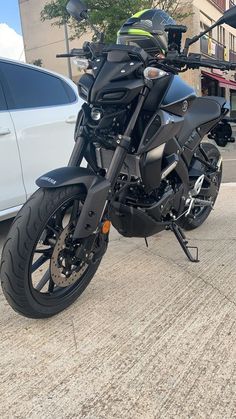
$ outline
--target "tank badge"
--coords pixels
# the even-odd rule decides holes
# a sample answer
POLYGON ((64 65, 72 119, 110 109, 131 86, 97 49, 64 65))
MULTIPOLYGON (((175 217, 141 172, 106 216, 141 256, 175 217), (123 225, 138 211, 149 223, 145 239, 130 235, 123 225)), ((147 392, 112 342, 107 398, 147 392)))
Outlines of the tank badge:
POLYGON ((188 101, 186 100, 185 100, 182 105, 182 110, 184 113, 187 112, 189 105, 188 101))

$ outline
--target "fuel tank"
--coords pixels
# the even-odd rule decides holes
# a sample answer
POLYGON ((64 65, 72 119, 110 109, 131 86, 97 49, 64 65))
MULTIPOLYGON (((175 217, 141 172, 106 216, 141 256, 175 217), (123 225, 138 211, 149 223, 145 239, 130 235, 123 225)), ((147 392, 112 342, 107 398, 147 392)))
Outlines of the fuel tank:
POLYGON ((172 81, 166 94, 161 104, 161 109, 176 115, 179 116, 184 116, 191 106, 193 102, 197 97, 195 90, 181 79, 182 78, 176 75, 172 79, 172 81))

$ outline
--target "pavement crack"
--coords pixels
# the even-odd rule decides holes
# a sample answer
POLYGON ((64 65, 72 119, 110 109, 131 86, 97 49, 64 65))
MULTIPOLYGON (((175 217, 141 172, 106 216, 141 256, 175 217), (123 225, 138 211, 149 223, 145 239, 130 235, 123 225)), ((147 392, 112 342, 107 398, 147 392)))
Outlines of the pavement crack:
POLYGON ((217 287, 210 282, 209 282, 206 280, 200 275, 199 275, 194 278, 199 279, 216 291, 225 299, 236 307, 236 302, 232 300, 226 295, 217 287))
POLYGON ((74 320, 72 318, 72 322, 73 336, 75 348, 77 351, 78 347, 76 338, 75 329, 74 320))
MULTIPOLYGON (((209 286, 216 291, 225 299, 236 307, 236 302, 231 299, 226 295, 217 287, 203 278, 201 275, 196 275, 192 272, 188 270, 187 269, 188 274, 195 280, 199 279, 207 285, 209 286)), ((176 266, 182 269, 185 269, 183 265, 179 264, 179 263, 172 259, 159 254, 154 253, 151 249, 147 250, 153 255, 156 256, 165 261, 173 263, 176 266)))

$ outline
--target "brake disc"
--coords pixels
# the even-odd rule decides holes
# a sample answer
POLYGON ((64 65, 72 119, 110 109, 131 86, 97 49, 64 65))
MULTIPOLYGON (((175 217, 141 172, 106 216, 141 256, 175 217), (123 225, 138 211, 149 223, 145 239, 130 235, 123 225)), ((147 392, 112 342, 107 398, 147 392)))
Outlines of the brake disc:
POLYGON ((82 261, 80 265, 71 265, 70 270, 66 270, 66 266, 63 265, 63 262, 65 262, 66 256, 63 256, 63 254, 66 250, 67 246, 66 245, 66 240, 72 232, 72 226, 68 225, 62 232, 59 237, 54 248, 52 256, 50 263, 50 267, 51 275, 53 281, 57 286, 62 287, 66 287, 71 285, 78 281, 82 276, 86 270, 89 265, 82 261))

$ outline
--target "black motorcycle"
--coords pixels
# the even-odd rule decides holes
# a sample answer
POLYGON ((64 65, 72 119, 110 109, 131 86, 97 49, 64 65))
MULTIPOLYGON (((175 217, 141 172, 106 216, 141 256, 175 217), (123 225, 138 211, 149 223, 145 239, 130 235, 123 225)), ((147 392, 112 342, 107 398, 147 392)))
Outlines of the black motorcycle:
MULTIPOLYGON (((94 276, 107 249, 111 223, 124 237, 138 237, 146 239, 166 229, 172 231, 189 259, 195 263, 198 258, 189 247, 182 229, 190 230, 199 227, 209 215, 214 205, 220 188, 222 172, 222 159, 217 147, 210 143, 202 142, 203 137, 213 130, 225 117, 229 110, 226 100, 221 97, 196 97, 195 91, 177 75, 181 72, 202 67, 225 70, 236 69, 236 64, 203 58, 198 54, 189 54, 189 47, 215 26, 226 23, 236 28, 236 7, 232 7, 212 27, 191 39, 187 38, 185 48, 181 52, 181 37, 186 28, 179 25, 167 27, 170 48, 166 56, 155 59, 139 47, 124 45, 105 45, 102 41, 97 43, 87 42, 81 50, 73 50, 69 56, 77 57, 78 65, 88 69, 78 82, 79 96, 85 100, 77 120, 74 149, 68 166, 54 170, 40 177, 36 183, 39 188, 31 197, 17 215, 10 231, 2 254, 1 269, 2 286, 5 297, 14 310, 25 316, 36 318, 45 318, 57 314, 74 302, 85 289, 94 276), (82 159, 87 160, 87 168, 81 167, 82 159)), ((80 0, 71 0, 67 8, 78 21, 87 18, 87 10, 80 0)))

